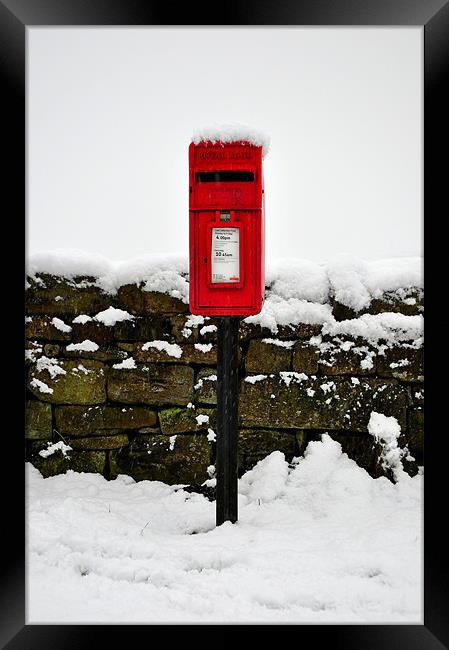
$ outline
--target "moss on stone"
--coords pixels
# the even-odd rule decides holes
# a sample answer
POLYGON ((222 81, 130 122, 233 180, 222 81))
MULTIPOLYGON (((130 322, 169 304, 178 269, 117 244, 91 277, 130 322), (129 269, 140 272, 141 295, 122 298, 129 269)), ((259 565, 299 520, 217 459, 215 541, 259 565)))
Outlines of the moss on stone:
POLYGON ((38 371, 36 365, 31 366, 28 378, 28 388, 40 400, 57 404, 98 404, 106 401, 106 366, 98 361, 82 359, 84 360, 60 360, 58 364, 64 373, 57 374, 52 378, 47 370, 38 371), (43 390, 39 382, 43 382, 48 388, 43 390))
POLYGON ((59 356, 61 350, 61 346, 57 344, 49 343, 43 345, 43 354, 48 357, 51 358, 55 358, 59 356))
POLYGON ((166 435, 171 435, 177 433, 189 432, 201 429, 214 428, 216 425, 216 413, 215 409, 197 407, 196 409, 186 408, 173 407, 160 410, 158 414, 161 432, 166 435), (204 415, 210 417, 207 423, 198 424, 196 417, 199 415, 204 415))
POLYGON ((103 292, 99 287, 95 286, 96 278, 84 276, 75 278, 71 280, 60 278, 47 274, 40 274, 39 279, 28 278, 29 286, 26 296, 26 308, 28 314, 67 315, 75 316, 81 314, 93 315, 108 308, 112 304, 111 296, 103 292))

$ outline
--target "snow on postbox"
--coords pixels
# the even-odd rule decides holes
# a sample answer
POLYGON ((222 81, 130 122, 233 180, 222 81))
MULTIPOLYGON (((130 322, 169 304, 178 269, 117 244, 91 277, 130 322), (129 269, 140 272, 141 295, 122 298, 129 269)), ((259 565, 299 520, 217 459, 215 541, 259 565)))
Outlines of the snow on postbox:
POLYGON ((264 197, 262 163, 262 146, 257 146, 246 140, 232 142, 202 141, 190 144, 189 150, 190 270, 190 309, 192 314, 216 316, 247 316, 259 313, 262 307, 264 292, 264 197))

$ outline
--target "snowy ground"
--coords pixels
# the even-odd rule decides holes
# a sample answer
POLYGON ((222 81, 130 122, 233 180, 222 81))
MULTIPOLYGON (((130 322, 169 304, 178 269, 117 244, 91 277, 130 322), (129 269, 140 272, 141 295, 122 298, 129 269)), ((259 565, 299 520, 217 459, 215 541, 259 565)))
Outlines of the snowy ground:
POLYGON ((239 481, 239 522, 215 528, 215 504, 202 496, 157 482, 138 482, 122 475, 110 483, 99 475, 72 473, 45 479, 28 463, 27 468, 27 623, 139 623, 174 622, 358 623, 369 622, 422 623, 422 474, 412 478, 402 472, 395 486, 385 478, 373 479, 342 452, 340 446, 325 434, 321 442, 311 442, 304 456, 289 468, 281 452, 274 452, 239 481))

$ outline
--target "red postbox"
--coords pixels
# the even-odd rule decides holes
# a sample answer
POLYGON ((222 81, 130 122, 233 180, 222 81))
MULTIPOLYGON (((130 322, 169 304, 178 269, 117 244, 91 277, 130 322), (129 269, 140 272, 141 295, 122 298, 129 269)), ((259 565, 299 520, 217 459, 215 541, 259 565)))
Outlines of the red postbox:
POLYGON ((247 316, 260 313, 264 296, 264 194, 262 164, 262 147, 241 140, 234 142, 220 142, 202 141, 196 144, 192 142, 189 148, 189 189, 190 293, 189 300, 191 314, 214 316, 247 316))

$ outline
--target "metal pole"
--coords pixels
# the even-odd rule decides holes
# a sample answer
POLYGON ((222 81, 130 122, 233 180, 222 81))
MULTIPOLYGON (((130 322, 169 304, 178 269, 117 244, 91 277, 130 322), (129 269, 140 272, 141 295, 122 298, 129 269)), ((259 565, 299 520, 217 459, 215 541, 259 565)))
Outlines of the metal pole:
POLYGON ((221 317, 218 324, 217 389, 217 447, 216 470, 217 483, 216 490, 216 526, 220 525, 225 521, 236 522, 238 517, 237 488, 238 480, 238 454, 237 450, 238 434, 237 426, 238 422, 238 343, 239 317, 221 317))

